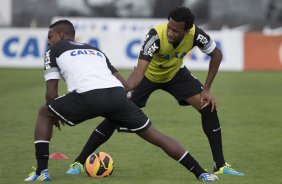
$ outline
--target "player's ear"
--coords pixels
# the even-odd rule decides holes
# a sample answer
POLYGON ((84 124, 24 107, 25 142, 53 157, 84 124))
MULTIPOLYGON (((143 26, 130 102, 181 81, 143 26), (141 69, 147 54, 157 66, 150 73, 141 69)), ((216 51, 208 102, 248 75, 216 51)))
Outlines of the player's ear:
POLYGON ((64 33, 62 31, 60 34, 60 39, 63 40, 64 40, 64 33))

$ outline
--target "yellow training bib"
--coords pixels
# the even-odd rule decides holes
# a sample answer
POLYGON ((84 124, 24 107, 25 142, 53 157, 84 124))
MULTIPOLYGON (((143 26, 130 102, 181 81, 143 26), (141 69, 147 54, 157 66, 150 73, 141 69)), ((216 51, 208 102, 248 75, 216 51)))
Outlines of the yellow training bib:
POLYGON ((195 32, 195 25, 190 29, 189 33, 185 35, 185 36, 181 42, 177 47, 178 48, 173 48, 172 44, 168 42, 166 34, 167 30, 167 24, 165 23, 166 24, 162 24, 155 27, 154 28, 157 32, 158 36, 160 40, 160 50, 156 53, 154 55, 146 71, 145 75, 150 81, 158 83, 163 83, 171 80, 179 70, 183 63, 183 59, 186 54, 192 49, 195 32))

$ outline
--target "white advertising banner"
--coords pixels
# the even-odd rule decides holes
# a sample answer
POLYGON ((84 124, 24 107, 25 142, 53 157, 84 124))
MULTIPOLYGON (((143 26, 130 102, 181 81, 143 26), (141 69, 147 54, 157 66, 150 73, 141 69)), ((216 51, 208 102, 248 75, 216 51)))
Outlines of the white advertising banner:
MULTIPOLYGON (((165 19, 129 19, 107 18, 77 18, 55 17, 52 22, 62 19, 69 19, 75 26, 79 36, 85 37, 85 35, 91 35, 92 43, 97 43, 97 46, 107 53, 112 60, 112 63, 117 67, 126 68, 131 67, 136 63, 140 48, 145 35, 149 30, 151 28, 158 24, 166 22, 168 21, 165 19)), ((243 33, 235 31, 221 31, 217 32, 213 31, 206 32, 213 38, 217 45, 223 52, 223 59, 219 70, 243 71, 243 33)), ((198 48, 195 48, 185 56, 184 63, 189 69, 196 70, 208 70, 209 57, 201 52, 198 48)))
MULTIPOLYGON (((113 65, 117 68, 132 69, 136 64, 138 55, 144 38, 149 29, 130 29, 118 29, 123 27, 117 25, 122 24, 126 27, 136 25, 132 22, 126 26, 124 19, 118 19, 120 20, 119 24, 114 20, 115 27, 104 30, 91 30, 89 26, 84 25, 80 25, 81 28, 77 29, 76 40, 80 42, 88 43, 97 47, 106 53, 113 65), (113 29, 117 29, 115 31, 110 31, 113 29)), ((43 67, 44 52, 47 50, 47 33, 48 29, 6 29, 0 29, 0 42, 1 48, 0 55, 0 67, 43 67)), ((235 32, 209 32, 210 36, 214 39, 218 46, 223 51, 223 59, 219 70, 224 70, 243 71, 243 33, 235 32)), ((209 57, 201 52, 198 48, 194 48, 184 59, 184 62, 190 70, 207 70, 209 63, 209 57)), ((106 22, 107 25, 112 25, 111 22, 106 22)), ((102 21, 98 25, 102 28, 102 21)), ((139 22, 136 26, 141 25, 139 22)), ((143 19, 141 22, 144 24, 143 19)))
MULTIPOLYGON (((242 71, 244 66, 243 50, 244 48, 243 46, 244 42, 243 37, 244 33, 240 32, 236 32, 218 31, 217 32, 213 31, 208 31, 207 33, 209 34, 216 43, 218 48, 221 49, 223 56, 221 64, 219 70, 232 71, 242 71)), ((203 53, 196 47, 195 47, 185 56, 184 60, 184 64, 190 69, 199 70, 207 70, 209 65, 210 57, 203 53)))
POLYGON ((71 17, 54 17, 51 22, 53 23, 54 22, 58 20, 66 19, 72 22, 75 27, 77 31, 89 31, 93 33, 116 33, 120 34, 127 33, 145 33, 151 28, 158 24, 162 23, 167 22, 167 19, 157 19, 135 18, 93 18, 71 17))
POLYGON ((0 67, 7 67, 30 68, 35 68, 43 67, 43 63, 44 53, 47 48, 47 29, 35 29, 13 28, 15 29, 9 28, 0 29, 0 43, 1 47, 0 54, 0 67))

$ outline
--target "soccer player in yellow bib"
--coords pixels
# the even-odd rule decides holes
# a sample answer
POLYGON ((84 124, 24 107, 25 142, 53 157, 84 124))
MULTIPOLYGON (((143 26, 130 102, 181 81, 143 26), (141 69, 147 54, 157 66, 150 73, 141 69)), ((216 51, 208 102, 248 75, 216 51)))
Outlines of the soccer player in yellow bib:
MULTIPOLYGON (((130 97, 132 101, 140 107, 144 107, 151 93, 159 89, 166 91, 173 96, 178 101, 180 105, 190 105, 196 109, 201 116, 203 129, 209 141, 214 163, 214 174, 227 174, 240 176, 244 176, 244 174, 233 169, 230 164, 225 162, 222 145, 221 128, 216 109, 217 105, 215 99, 210 92, 213 81, 218 71, 222 58, 222 53, 210 36, 199 27, 194 24, 194 16, 188 7, 176 7, 168 14, 168 23, 157 25, 149 31, 144 40, 139 56, 137 66, 129 76, 125 88, 130 91, 130 97), (203 85, 190 72, 183 63, 183 58, 193 47, 198 47, 204 53, 210 56, 210 63, 206 79, 203 85)), ((88 155, 89 155, 102 144, 107 141, 116 128, 119 131, 125 131, 112 126, 109 120, 105 119, 94 131, 80 154, 71 165, 67 173, 70 174, 78 174, 83 172, 83 165, 88 155)))

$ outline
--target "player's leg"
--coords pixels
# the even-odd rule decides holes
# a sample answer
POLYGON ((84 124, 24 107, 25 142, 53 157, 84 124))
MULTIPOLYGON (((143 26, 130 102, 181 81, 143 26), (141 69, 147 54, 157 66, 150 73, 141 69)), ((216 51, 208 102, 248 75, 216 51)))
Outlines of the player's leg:
POLYGON ((187 79, 189 82, 189 93, 194 95, 187 96, 185 99, 184 98, 182 103, 186 103, 193 106, 196 110, 200 112, 201 116, 202 124, 203 131, 204 131, 209 141, 210 146, 215 164, 218 168, 223 166, 225 163, 223 152, 221 131, 219 119, 216 110, 211 111, 211 105, 206 106, 205 108, 201 109, 200 94, 202 90, 202 86, 198 79, 196 79, 190 72, 186 74, 187 79))
POLYGON ((213 158, 216 165, 221 166, 225 163, 223 154, 222 145, 220 125, 218 119, 216 109, 212 113, 209 109, 209 106, 201 110, 200 98, 200 94, 202 90, 202 85, 199 80, 194 77, 187 68, 183 68, 179 70, 179 71, 171 81, 166 84, 164 89, 174 96, 178 100, 180 105, 192 105, 195 109, 201 113, 202 119, 202 126, 205 133, 208 138, 212 152, 213 158))
POLYGON ((84 164, 88 156, 94 152, 97 148, 108 140, 112 135, 115 130, 115 128, 111 122, 109 120, 105 119, 95 128, 95 129, 92 133, 86 144, 83 149, 83 150, 80 154, 75 160, 76 161, 82 163, 80 164, 84 164))
POLYGON ((218 112, 214 109, 211 113, 211 105, 209 105, 201 110, 200 98, 200 94, 197 94, 185 100, 188 103, 192 105, 195 109, 199 111, 201 115, 202 125, 203 130, 205 133, 209 141, 213 157, 213 159, 217 167, 222 167, 225 163, 223 152, 221 130, 219 120, 217 113, 218 112))
MULTIPOLYGON (((85 162, 88 156, 92 153, 101 145, 107 141, 112 135, 115 130, 115 128, 111 122, 107 119, 105 119, 94 129, 92 133, 84 147, 77 158, 75 160, 70 166, 68 170, 65 172, 68 174, 79 174, 83 172, 83 165, 85 162)), ((144 78, 139 85, 132 93, 130 97, 131 101, 132 101, 139 107, 144 107, 150 95, 154 90, 158 89, 159 84, 157 84, 150 82, 145 76, 144 78)))
POLYGON ((133 103, 125 97, 123 99, 122 91, 116 91, 114 96, 120 98, 113 98, 111 104, 113 111, 107 118, 112 120, 113 123, 115 123, 115 126, 118 126, 119 131, 133 132, 137 133, 140 137, 164 150, 169 156, 178 161, 183 165, 191 172, 195 174, 196 178, 200 178, 202 180, 209 182, 216 180, 218 178, 214 175, 206 173, 198 163, 178 142, 154 129, 150 121, 146 115, 133 103))
MULTIPOLYGON (((194 77, 186 67, 183 67, 179 71, 172 80, 164 84, 163 88, 172 95, 178 100, 180 105, 192 105, 196 110, 200 112, 202 120, 202 127, 209 141, 213 157, 215 164, 215 169, 230 166, 225 163, 222 146, 222 141, 220 125, 216 109, 211 112, 211 105, 201 109, 200 98, 200 94, 202 91, 202 85, 199 80, 194 77)), ((237 172, 236 175, 240 175, 237 172)))
POLYGON ((36 158, 37 162, 37 166, 35 172, 32 173, 29 177, 24 180, 27 181, 50 181, 50 177, 48 173, 48 169, 49 149, 49 143, 51 139, 52 136, 53 124, 55 116, 50 112, 48 110, 46 106, 45 105, 40 108, 36 122, 34 133, 35 153, 36 158))
MULTIPOLYGON (((50 179, 48 172, 49 146, 49 143, 52 136, 53 124, 58 122, 59 119, 68 125, 73 126, 85 120, 90 118, 95 117, 95 114, 88 114, 87 111, 89 109, 87 105, 84 104, 84 96, 78 94, 74 92, 61 97, 59 97, 50 102, 47 106, 43 106, 39 111, 38 117, 36 123, 34 137, 35 135, 35 145, 37 164, 36 172, 31 174, 25 181, 49 181, 50 179)), ((94 106, 91 110, 95 112, 101 108, 94 106)))
POLYGON ((216 110, 212 112, 209 110, 210 106, 208 106, 201 110, 200 95, 202 91, 202 85, 199 80, 194 77, 186 67, 181 69, 170 82, 166 84, 165 89, 167 91, 171 94, 178 100, 180 105, 192 105, 195 109, 201 113, 202 121, 202 127, 209 141, 212 152, 213 158, 216 165, 221 167, 225 163, 224 159, 222 147, 221 131, 219 121, 216 110))
POLYGON ((132 102, 133 102, 140 108, 141 108, 146 106, 146 103, 151 94, 156 90, 160 89, 161 85, 162 84, 156 83, 154 83, 147 79, 145 75, 144 77, 140 84, 136 87, 132 93, 131 98, 130 98, 132 102))
POLYGON ((88 156, 94 152, 97 148, 108 140, 112 135, 115 130, 115 128, 111 122, 109 120, 105 119, 94 129, 94 130, 86 143, 78 157, 75 160, 70 166, 70 168, 65 172, 68 174, 79 174, 84 172, 84 170, 83 166, 88 156))
MULTIPOLYGON (((208 138, 213 158, 215 164, 214 166, 214 170, 216 174, 228 174, 240 176, 243 176, 244 174, 235 170, 231 168, 231 165, 226 163, 224 158, 222 142, 222 134, 221 130, 220 123, 217 113, 217 111, 215 108, 212 112, 212 105, 210 104, 202 109, 200 102, 200 93, 197 94, 192 96, 184 100, 186 103, 192 105, 195 109, 199 111, 201 115, 202 125, 203 130, 208 138)), ((195 84, 200 83, 195 78, 195 84)), ((193 85, 196 86, 198 85, 193 85)))
POLYGON ((151 126, 144 131, 136 133, 141 137, 150 143, 155 145, 159 147, 169 156, 175 160, 176 160, 189 170, 189 171, 193 173, 197 179, 203 180, 207 182, 211 182, 217 180, 217 176, 210 174, 203 170, 203 169, 195 159, 176 141, 170 137, 163 134, 158 131, 151 126))

